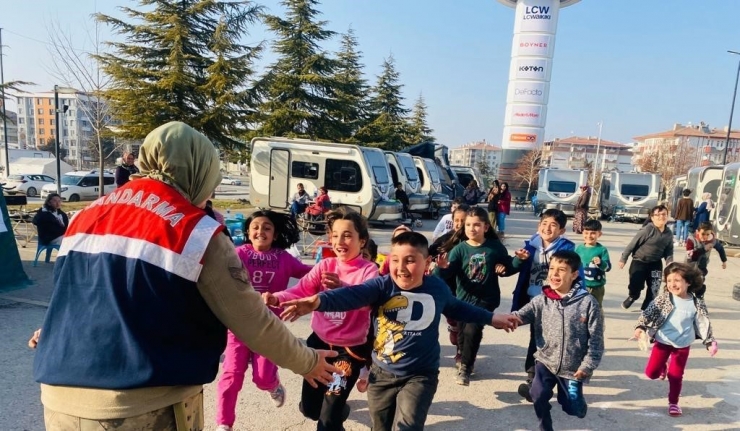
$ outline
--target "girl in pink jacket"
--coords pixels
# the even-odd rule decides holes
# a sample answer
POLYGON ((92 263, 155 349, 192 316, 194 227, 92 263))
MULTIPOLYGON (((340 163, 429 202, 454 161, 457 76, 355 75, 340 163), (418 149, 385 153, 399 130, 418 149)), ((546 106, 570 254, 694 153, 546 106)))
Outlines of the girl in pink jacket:
MULTIPOLYGON (((285 250, 299 241, 299 231, 294 221, 286 215, 270 211, 257 211, 244 222, 248 229, 247 244, 237 247, 236 251, 248 272, 252 286, 259 292, 278 292, 286 289, 290 278, 301 278, 311 270, 310 266, 305 265, 285 250)), ((284 404, 286 392, 279 379, 277 366, 266 358, 253 351, 239 340, 229 330, 222 375, 218 385, 218 401, 216 417, 218 430, 231 430, 235 421, 235 411, 238 394, 242 387, 249 362, 252 362, 252 380, 258 388, 269 393, 276 407, 280 407, 284 404)))
MULTIPOLYGON (((327 386, 312 387, 308 384, 303 385, 299 410, 308 418, 318 421, 317 430, 336 431, 343 429, 342 425, 349 413, 346 401, 370 352, 370 347, 366 342, 370 321, 371 308, 366 307, 348 312, 313 312, 311 324, 313 332, 307 339, 307 345, 311 347, 338 351, 338 356, 329 360, 337 367, 343 370, 343 374, 334 374, 332 383, 327 386)), ((342 286, 357 285, 378 275, 377 265, 362 258, 361 251, 370 238, 365 218, 356 212, 345 208, 327 214, 327 224, 332 246, 337 257, 322 260, 293 288, 277 293, 263 292, 263 297, 268 305, 277 306, 284 301, 308 297, 325 290, 342 286)))

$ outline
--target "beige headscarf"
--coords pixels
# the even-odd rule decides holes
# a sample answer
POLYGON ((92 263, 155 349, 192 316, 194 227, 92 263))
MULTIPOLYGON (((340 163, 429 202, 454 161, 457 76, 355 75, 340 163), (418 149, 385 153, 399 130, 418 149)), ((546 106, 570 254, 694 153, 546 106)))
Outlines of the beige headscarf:
POLYGON ((155 129, 147 135, 140 149, 139 155, 140 173, 131 176, 135 178, 149 178, 161 181, 173 186, 195 205, 201 204, 210 197, 221 180, 218 155, 214 146, 204 135, 182 122, 169 122, 155 129))

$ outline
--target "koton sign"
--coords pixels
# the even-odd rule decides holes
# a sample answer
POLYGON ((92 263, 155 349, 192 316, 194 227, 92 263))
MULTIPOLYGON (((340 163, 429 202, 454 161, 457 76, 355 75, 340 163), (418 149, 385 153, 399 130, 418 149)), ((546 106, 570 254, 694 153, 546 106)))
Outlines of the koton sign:
POLYGON ((546 107, 542 105, 518 104, 508 104, 506 108, 505 126, 521 126, 544 127, 546 116, 546 107))
POLYGON ((512 57, 523 56, 541 57, 552 58, 555 35, 539 34, 518 34, 513 38, 512 53, 512 57))
POLYGON ((537 81, 510 81, 507 96, 507 103, 532 103, 546 105, 549 98, 549 83, 537 81))
POLYGON ((549 59, 541 58, 518 57, 516 58, 512 58, 509 80, 524 79, 549 82, 551 73, 551 63, 549 59))

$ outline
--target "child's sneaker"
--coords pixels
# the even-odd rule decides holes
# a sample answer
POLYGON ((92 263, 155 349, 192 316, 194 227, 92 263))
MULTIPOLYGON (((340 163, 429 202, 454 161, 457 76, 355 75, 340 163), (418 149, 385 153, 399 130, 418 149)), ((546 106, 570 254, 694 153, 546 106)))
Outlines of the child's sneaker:
POLYGON ((463 365, 461 365, 457 375, 456 382, 457 384, 465 386, 469 386, 470 378, 470 374, 467 369, 467 366, 463 365))
POLYGON ((282 407, 285 401, 286 391, 283 385, 279 384, 274 390, 269 392, 271 398, 276 407, 278 408, 282 407))
POLYGON ((669 408, 668 411, 670 416, 677 417, 682 415, 682 411, 678 404, 669 404, 669 408))
POLYGON ((534 377, 534 373, 529 373, 525 383, 520 384, 517 391, 519 395, 526 399, 530 403, 534 401, 530 393, 531 388, 534 377))
POLYGON ((219 425, 216 429, 216 431, 232 431, 232 427, 227 425, 219 425))
POLYGON ((629 296, 623 301, 623 302, 621 305, 622 308, 626 310, 629 309, 634 302, 636 300, 629 296))

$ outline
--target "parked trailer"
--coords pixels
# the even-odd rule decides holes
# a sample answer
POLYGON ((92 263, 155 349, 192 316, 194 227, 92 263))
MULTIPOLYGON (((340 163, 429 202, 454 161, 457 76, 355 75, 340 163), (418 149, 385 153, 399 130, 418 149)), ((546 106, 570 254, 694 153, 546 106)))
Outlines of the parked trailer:
POLYGON ((550 168, 540 169, 539 176, 537 194, 537 213, 553 208, 559 209, 564 212, 567 216, 573 216, 575 212, 575 205, 581 193, 580 186, 588 184, 588 170, 577 170, 550 168))
POLYGON ((651 173, 631 173, 611 172, 606 174, 602 177, 599 204, 602 217, 608 217, 643 221, 649 218, 649 211, 659 203, 662 191, 662 182, 659 174, 651 173))
POLYGON ((294 194, 298 183, 303 183, 308 193, 322 186, 326 186, 333 206, 343 205, 355 209, 372 222, 398 221, 403 218, 402 205, 396 201, 388 200, 388 194, 392 191, 390 171, 384 153, 376 148, 365 148, 354 145, 333 143, 323 143, 300 139, 271 137, 267 138, 254 138, 251 143, 251 155, 250 202, 257 207, 286 211, 290 197, 294 194))
POLYGON ((489 185, 478 169, 474 167, 456 165, 452 165, 451 168, 457 175, 460 185, 465 189, 472 180, 476 181, 481 192, 481 196, 480 200, 481 202, 485 201, 489 189, 489 185))
MULTIPOLYGON (((692 191, 692 195, 696 208, 702 201, 702 195, 705 193, 711 193, 713 202, 717 202, 718 198, 724 170, 724 166, 704 166, 690 169, 687 178, 687 187, 692 191)), ((714 209, 710 215, 710 219, 715 219, 714 209)))
POLYGON ((716 216, 714 223, 718 239, 728 244, 735 245, 740 245, 740 203, 740 189, 737 182, 740 171, 740 163, 733 163, 725 166, 723 170, 723 175, 716 207, 717 207, 716 216))
POLYGON ((440 211, 451 206, 451 202, 447 194, 442 192, 442 187, 439 168, 435 162, 429 159, 417 156, 413 156, 414 162, 421 181, 421 192, 426 194, 430 197, 429 207, 424 210, 418 210, 419 212, 428 214, 433 220, 439 218, 440 211))
POLYGON ((681 199, 683 190, 687 188, 688 180, 688 175, 680 175, 673 178, 674 185, 673 189, 670 193, 671 211, 671 217, 675 218, 675 213, 678 203, 679 199, 681 199))
POLYGON ((388 162, 393 183, 398 182, 402 183, 409 198, 409 209, 412 211, 423 211, 429 208, 430 198, 429 194, 421 193, 421 181, 412 156, 407 153, 398 153, 385 151, 385 155, 388 162))

